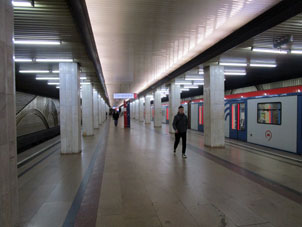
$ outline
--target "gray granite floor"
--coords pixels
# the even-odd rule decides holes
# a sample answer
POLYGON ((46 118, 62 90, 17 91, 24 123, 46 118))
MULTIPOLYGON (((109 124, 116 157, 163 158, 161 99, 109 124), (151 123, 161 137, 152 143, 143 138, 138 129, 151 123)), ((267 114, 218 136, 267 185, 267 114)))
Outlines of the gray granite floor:
MULTIPOLYGON (((146 126, 142 123, 132 121, 131 129, 124 129, 120 126, 115 128, 111 120, 108 138, 104 172, 98 209, 96 226, 107 227, 143 227, 148 226, 155 227, 159 226, 184 227, 196 226, 215 227, 229 226, 282 227, 302 227, 302 204, 281 194, 278 190, 271 189, 223 165, 214 159, 224 160, 231 165, 235 165, 244 170, 254 173, 261 178, 277 183, 284 190, 292 190, 298 193, 302 193, 301 182, 302 184, 301 165, 270 156, 266 156, 241 149, 237 147, 228 146, 224 149, 208 149, 203 147, 203 136, 194 132, 188 132, 188 147, 187 151, 188 159, 184 160, 181 156, 181 146, 179 146, 176 156, 173 155, 173 137, 167 132, 168 128, 165 124, 162 129, 154 129, 152 125, 146 126), (197 149, 203 149, 203 154, 199 153, 197 149)), ((20 208, 20 226, 62 226, 71 207, 90 164, 98 143, 102 139, 100 135, 106 129, 103 125, 99 130, 95 130, 95 136, 83 138, 83 152, 79 155, 60 155, 58 144, 46 152, 34 162, 40 162, 19 178, 20 208)), ((30 162, 18 171, 24 171, 34 163, 30 162)))
MULTIPOLYGON (((99 204, 97 226, 107 227, 116 226, 148 226, 153 227, 162 226, 185 227, 194 226, 217 227, 224 226, 295 227, 302 226, 302 205, 295 202, 255 182, 208 159, 189 149, 187 151, 188 159, 184 160, 181 156, 181 147, 178 148, 177 155, 173 156, 173 136, 169 135, 167 126, 163 125, 163 129, 154 129, 152 125, 148 126, 133 120, 131 129, 114 128, 110 130, 103 182, 99 204)), ((203 147, 203 137, 197 133, 188 132, 188 143, 192 145, 203 149, 207 152, 267 178, 278 182, 301 192, 301 166, 296 166, 267 157, 228 146, 224 149, 207 149, 203 147)))

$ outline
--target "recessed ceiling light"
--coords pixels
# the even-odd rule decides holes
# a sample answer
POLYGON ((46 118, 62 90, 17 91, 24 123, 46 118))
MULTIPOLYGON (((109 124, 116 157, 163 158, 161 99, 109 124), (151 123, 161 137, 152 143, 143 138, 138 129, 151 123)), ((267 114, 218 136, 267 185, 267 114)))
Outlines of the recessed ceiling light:
POLYGON ((273 49, 263 48, 252 48, 252 51, 255 52, 271 53, 282 54, 286 54, 289 52, 286 50, 273 49))
POLYGON ((184 88, 192 88, 193 89, 198 88, 198 86, 190 85, 192 86, 184 86, 184 88))
POLYGON ((251 63, 250 66, 253 67, 271 67, 269 68, 277 67, 277 65, 275 64, 265 64, 251 63))
POLYGON ((224 72, 224 75, 233 75, 234 76, 239 75, 237 76, 242 75, 242 76, 246 75, 246 72, 224 72))
POLYGON ((294 54, 302 54, 302 50, 291 50, 291 53, 294 54))
POLYGON ((33 60, 32 59, 20 58, 15 58, 14 61, 17 62, 32 62, 33 60))
POLYGON ((46 41, 42 40, 14 40, 14 44, 21 45, 59 45, 62 43, 59 41, 50 41, 44 40, 46 41))
POLYGON ((32 2, 33 1, 12 1, 13 6, 16 7, 33 7, 32 2))
POLYGON ((239 66, 237 67, 243 67, 247 66, 247 63, 233 63, 223 62, 219 62, 219 65, 226 66, 237 66, 235 67, 239 66))
POLYGON ((19 73, 50 73, 50 71, 48 70, 19 70, 19 73))
POLYGON ((60 80, 60 78, 56 77, 36 77, 36 80, 60 80))
POLYGON ((73 59, 36 59, 36 62, 73 62, 73 59))

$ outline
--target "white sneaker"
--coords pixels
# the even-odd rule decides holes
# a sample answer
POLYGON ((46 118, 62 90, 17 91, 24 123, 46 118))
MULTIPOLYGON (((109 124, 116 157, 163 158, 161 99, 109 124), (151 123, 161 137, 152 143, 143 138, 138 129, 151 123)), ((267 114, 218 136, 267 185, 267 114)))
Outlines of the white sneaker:
POLYGON ((183 158, 187 158, 186 154, 183 154, 182 156, 183 158))

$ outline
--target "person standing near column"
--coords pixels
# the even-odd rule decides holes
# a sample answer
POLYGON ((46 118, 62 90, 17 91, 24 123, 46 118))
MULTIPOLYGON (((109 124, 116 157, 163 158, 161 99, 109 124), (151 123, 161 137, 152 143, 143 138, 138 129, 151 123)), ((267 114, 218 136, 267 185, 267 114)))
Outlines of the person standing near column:
POLYGON ((188 125, 188 119, 186 115, 184 113, 184 108, 183 106, 179 106, 177 115, 175 115, 173 122, 173 127, 175 131, 175 136, 174 151, 174 155, 176 154, 176 150, 181 138, 182 138, 182 156, 183 158, 187 158, 186 154, 186 136, 188 125))

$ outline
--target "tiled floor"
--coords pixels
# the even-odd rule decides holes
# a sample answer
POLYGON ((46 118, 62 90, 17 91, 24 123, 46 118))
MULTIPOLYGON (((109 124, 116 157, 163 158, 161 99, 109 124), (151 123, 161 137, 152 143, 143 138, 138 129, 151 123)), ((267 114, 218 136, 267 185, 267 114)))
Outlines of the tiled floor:
MULTIPOLYGON (((203 226, 208 227, 236 226, 279 227, 302 227, 302 164, 298 162, 250 151, 233 146, 227 145, 225 149, 209 149, 203 147, 203 136, 195 132, 188 132, 188 147, 187 151, 188 159, 184 160, 181 156, 181 147, 178 148, 177 156, 173 155, 173 137, 167 132, 168 128, 164 124, 162 129, 154 129, 152 125, 146 126, 142 123, 132 121, 131 129, 124 129, 120 127, 114 127, 112 121, 96 132, 95 136, 84 139, 84 152, 80 155, 61 156, 59 152, 45 153, 47 157, 25 174, 19 178, 21 214, 22 226, 80 226, 94 226, 96 217, 96 226, 107 227, 115 226, 120 227, 168 226, 175 227, 203 226), (105 137, 108 131, 108 136, 105 143, 101 143, 105 137)), ((53 150, 59 150, 57 145, 53 150)))

